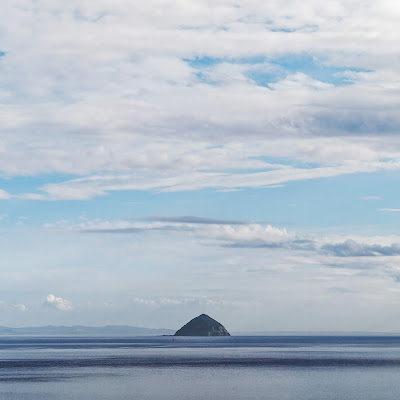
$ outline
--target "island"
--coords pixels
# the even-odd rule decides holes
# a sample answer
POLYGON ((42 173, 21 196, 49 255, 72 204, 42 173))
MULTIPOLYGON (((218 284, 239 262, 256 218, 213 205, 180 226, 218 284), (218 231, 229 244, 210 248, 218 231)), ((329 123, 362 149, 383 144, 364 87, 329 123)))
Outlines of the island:
POLYGON ((229 332, 226 329, 222 324, 205 314, 202 314, 194 318, 176 332, 174 336, 230 336, 229 332))

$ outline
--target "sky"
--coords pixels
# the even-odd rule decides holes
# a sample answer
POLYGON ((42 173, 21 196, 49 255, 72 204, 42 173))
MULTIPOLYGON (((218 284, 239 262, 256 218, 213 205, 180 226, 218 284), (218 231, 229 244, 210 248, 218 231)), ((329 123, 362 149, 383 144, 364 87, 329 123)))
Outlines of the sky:
POLYGON ((252 0, 153 0, 139 1, 117 0, 2 0, 0 8, 0 325, 13 327, 51 325, 126 325, 176 329, 192 318, 205 312, 233 331, 400 331, 400 55, 400 2, 393 0, 268 1, 252 0))

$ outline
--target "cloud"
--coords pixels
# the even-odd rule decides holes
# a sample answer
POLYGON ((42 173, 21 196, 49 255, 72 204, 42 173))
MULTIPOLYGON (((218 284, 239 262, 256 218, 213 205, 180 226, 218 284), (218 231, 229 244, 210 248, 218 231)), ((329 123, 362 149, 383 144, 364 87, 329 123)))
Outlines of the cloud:
POLYGON ((7 192, 1 189, 0 190, 0 200, 3 199, 3 200, 10 199, 12 196, 7 192))
POLYGON ((400 212, 400 209, 396 208, 381 208, 383 209, 378 209, 378 211, 389 212, 400 212))
MULTIPOLYGON (((209 188, 228 191, 246 188, 272 187, 296 181, 399 168, 400 150, 397 83, 400 79, 396 41, 398 11, 389 0, 375 4, 336 0, 322 9, 316 0, 300 3, 290 0, 283 9, 277 2, 267 3, 245 0, 240 7, 233 1, 188 0, 184 2, 153 0, 133 6, 124 1, 71 0, 66 7, 42 1, 31 7, 13 7, 8 4, 1 4, 3 41, 0 53, 0 175, 8 177, 44 175, 48 182, 30 193, 16 195, 27 200, 85 200, 120 190, 176 191, 209 188), (78 179, 58 179, 57 174, 78 179), (371 20, 376 34, 371 35, 371 20), (316 163, 304 168, 302 163, 316 163), (285 160, 278 165, 273 159, 285 160)), ((0 198, 8 199, 14 196, 2 191, 0 198)))
POLYGON ((0 301, 0 310, 17 310, 23 312, 27 311, 28 307, 24 304, 15 304, 11 305, 4 301, 0 301))
MULTIPOLYGON (((217 219, 193 216, 176 217, 172 216, 156 216, 133 222, 128 220, 108 221, 97 220, 80 222, 76 225, 71 221, 61 221, 61 226, 54 225, 51 229, 58 229, 87 234, 93 233, 98 234, 155 234, 170 238, 173 233, 175 240, 179 237, 194 239, 200 244, 233 249, 262 249, 269 250, 282 249, 287 250, 289 255, 298 252, 308 252, 309 254, 340 257, 355 257, 400 256, 400 238, 396 236, 383 236, 329 235, 310 233, 298 233, 283 227, 277 227, 267 223, 256 223, 237 220, 217 219)), ((324 260, 325 265, 332 264, 333 260, 324 260)))
POLYGON ((198 230, 197 233, 201 237, 234 243, 251 243, 255 241, 270 244, 280 244, 284 242, 292 241, 297 239, 296 235, 288 232, 286 228, 278 228, 268 224, 266 226, 258 224, 249 224, 247 225, 232 226, 230 225, 209 225, 206 229, 198 230))
POLYGON ((68 311, 72 310, 72 303, 68 300, 64 299, 60 297, 56 297, 55 295, 51 294, 49 294, 43 304, 46 306, 57 309, 63 311, 68 311))
POLYGON ((360 199, 365 200, 380 200, 383 198, 379 196, 361 196, 360 199))
POLYGON ((169 222, 176 223, 197 224, 201 224, 224 225, 247 225, 252 223, 252 222, 236 220, 222 219, 209 218, 205 217, 191 216, 179 216, 175 217, 163 216, 151 216, 144 218, 144 220, 156 222, 169 222))
POLYGON ((16 304, 12 306, 14 307, 13 308, 20 311, 24 312, 28 310, 27 309, 26 305, 22 304, 16 304))
POLYGON ((329 293, 337 294, 342 295, 354 293, 354 290, 348 289, 349 288, 337 287, 330 287, 328 290, 329 293))
POLYGON ((145 218, 149 223, 140 222, 118 221, 114 223, 106 221, 98 221, 81 223, 78 228, 72 228, 72 231, 76 231, 84 233, 126 234, 149 233, 174 233, 188 237, 194 237, 200 240, 207 240, 224 247, 249 248, 284 248, 302 250, 315 250, 316 246, 315 241, 306 235, 300 236, 288 231, 284 228, 275 227, 270 224, 265 224, 235 220, 219 219, 191 216, 175 217, 159 216, 145 218))
POLYGON ((138 228, 132 227, 130 228, 103 228, 105 229, 100 228, 82 229, 78 231, 81 233, 96 233, 103 234, 101 233, 108 234, 132 234, 141 233, 147 231, 151 230, 150 229, 138 228))
POLYGON ((206 296, 201 296, 199 297, 167 297, 151 298, 133 297, 132 302, 138 305, 152 307, 160 307, 183 306, 206 306, 211 307, 234 306, 240 303, 237 301, 215 298, 211 298, 206 296))
POLYGON ((351 239, 349 239, 342 243, 332 244, 327 244, 322 246, 322 250, 332 255, 342 257, 356 257, 391 256, 396 256, 400 255, 400 243, 395 243, 389 246, 383 246, 379 244, 370 244, 360 243, 351 239))
POLYGON ((149 232, 166 232, 170 231, 183 232, 188 232, 195 229, 187 224, 181 223, 154 221, 149 223, 147 222, 132 222, 128 220, 108 221, 104 221, 95 219, 97 220, 81 222, 76 225, 74 225, 73 221, 62 221, 58 224, 48 227, 51 228, 69 230, 75 232, 83 233, 110 234, 135 234, 149 232))
POLYGON ((295 168, 289 167, 268 171, 236 174, 237 173, 205 172, 179 173, 148 176, 132 175, 99 175, 52 184, 47 184, 40 188, 43 193, 37 200, 88 200, 98 196, 103 196, 114 191, 133 190, 167 192, 189 191, 200 190, 210 188, 214 189, 229 188, 259 188, 274 187, 278 184, 306 180, 335 177, 348 174, 374 172, 388 170, 395 170, 400 168, 400 159, 398 162, 384 163, 380 162, 356 163, 350 163, 335 167, 295 168))
POLYGON ((304 250, 309 251, 316 250, 317 248, 316 242, 312 240, 300 239, 284 242, 271 242, 260 240, 252 240, 238 241, 226 244, 224 247, 237 248, 244 248, 263 249, 261 248, 270 249, 276 249, 281 248, 291 250, 304 250))

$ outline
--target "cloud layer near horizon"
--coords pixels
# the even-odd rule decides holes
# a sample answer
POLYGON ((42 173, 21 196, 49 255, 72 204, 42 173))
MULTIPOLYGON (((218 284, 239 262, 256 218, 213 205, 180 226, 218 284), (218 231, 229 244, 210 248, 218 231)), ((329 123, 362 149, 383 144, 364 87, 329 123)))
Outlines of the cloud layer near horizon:
POLYGON ((400 237, 394 236, 388 236, 332 235, 298 234, 285 228, 281 228, 268 224, 236 220, 228 220, 191 216, 151 216, 142 219, 147 222, 134 222, 126 220, 112 221, 87 221, 74 225, 50 226, 46 229, 63 229, 67 231, 90 234, 131 234, 158 233, 162 235, 174 234, 179 236, 195 238, 200 241, 224 247, 258 249, 284 249, 292 251, 304 251, 325 254, 335 257, 365 257, 388 256, 400 256, 400 237))

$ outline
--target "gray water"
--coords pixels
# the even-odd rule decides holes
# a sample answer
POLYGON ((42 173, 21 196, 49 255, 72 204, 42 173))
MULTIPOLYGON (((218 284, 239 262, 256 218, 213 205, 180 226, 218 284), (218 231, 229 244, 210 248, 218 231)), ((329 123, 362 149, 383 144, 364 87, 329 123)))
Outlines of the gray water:
POLYGON ((99 400, 106 399, 125 400, 216 399, 337 400, 341 399, 364 400, 398 400, 400 396, 400 337, 267 337, 180 338, 166 337, 0 337, 0 400, 99 400))

